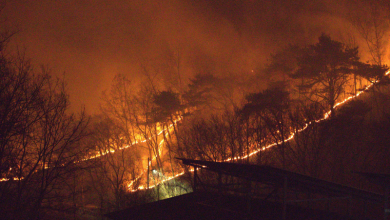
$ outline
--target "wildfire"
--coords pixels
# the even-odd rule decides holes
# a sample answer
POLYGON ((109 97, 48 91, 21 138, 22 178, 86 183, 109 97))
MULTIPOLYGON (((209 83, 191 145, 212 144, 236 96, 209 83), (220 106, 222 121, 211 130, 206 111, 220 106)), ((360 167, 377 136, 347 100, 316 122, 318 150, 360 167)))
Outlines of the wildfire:
MULTIPOLYGON (((151 189, 165 182, 169 181, 185 174, 184 171, 173 176, 165 178, 158 183, 148 186, 142 185, 135 189, 131 189, 134 183, 140 179, 147 171, 143 170, 141 174, 128 184, 128 188, 131 192, 135 192, 139 190, 144 190, 148 188, 151 189)), ((111 149, 104 152, 97 152, 96 154, 78 161, 73 162, 77 163, 101 157, 109 153, 114 153, 119 150, 123 150, 128 148, 134 145, 148 141, 151 137, 143 140, 138 140, 131 144, 118 148, 117 150, 111 149)), ((228 162, 234 160, 240 159, 244 159, 252 156, 260 152, 278 145, 282 143, 282 142, 276 142, 268 145, 264 147, 258 149, 242 157, 238 156, 233 158, 229 158, 220 162, 228 162)), ((306 123, 302 128, 293 133, 284 141, 287 142, 293 139, 297 133, 304 131, 310 125, 313 123, 318 123, 325 120, 329 118, 331 111, 329 111, 324 114, 322 118, 306 123)), ((378 82, 378 80, 366 86, 365 88, 354 95, 350 96, 339 102, 335 104, 334 108, 335 108, 359 96, 363 93, 371 88, 374 84, 378 82)), ((173 124, 169 125, 167 129, 161 129, 157 134, 157 136, 161 135, 165 131, 171 129, 176 122, 182 120, 179 118, 174 121, 174 124, 173 124)), ((161 140, 158 149, 160 153, 161 151, 164 140, 161 140)), ((1 182, 10 180, 10 178, 1 178, 0 181, 1 182)), ((15 177, 11 179, 19 181, 24 178, 19 178, 15 177)), ((151 165, 152 161, 156 159, 156 156, 149 161, 149 165, 151 165)), ((385 75, 389 75, 390 71, 388 71, 385 75)), ((192 168, 190 171, 191 172, 195 171, 192 168)))
MULTIPOLYGON (((142 173, 128 184, 128 188, 131 189, 132 185, 142 177, 147 171, 145 170, 143 170, 142 173)), ((162 146, 164 142, 164 140, 161 140, 158 147, 159 154, 161 154, 162 146)), ((148 165, 151 166, 153 159, 156 160, 157 158, 157 156, 155 156, 150 160, 148 161, 148 165)))
POLYGON ((13 177, 15 178, 1 178, 0 181, 1 182, 13 180, 16 181, 23 180, 24 178, 23 177, 19 178, 17 177, 13 177))
MULTIPOLYGON (((74 163, 78 163, 89 160, 98 158, 102 156, 106 155, 110 153, 115 153, 116 151, 123 150, 140 143, 144 143, 154 137, 153 135, 152 137, 142 140, 137 140, 129 145, 123 146, 124 147, 119 147, 117 150, 113 149, 107 150, 103 152, 98 152, 94 155, 87 157, 78 161, 74 161, 74 163)), ((176 124, 179 120, 180 122, 181 118, 177 118, 179 119, 174 120, 174 124, 172 124, 167 127, 169 128, 165 129, 160 129, 162 130, 157 133, 157 136, 161 135, 164 131, 171 129, 175 123, 176 124)), ((24 179, 23 177, 19 178, 18 177, 15 177, 11 178, 1 178, 0 181, 1 182, 12 180, 19 181, 24 179)), ((144 172, 129 184, 129 187, 137 180, 141 177, 144 172)), ((161 152, 161 147, 164 140, 163 140, 159 143, 159 147, 158 150, 160 154, 161 152)), ((46 169, 50 168, 49 166, 45 164, 44 169, 46 169)))
MULTIPOLYGON (((113 149, 107 150, 104 152, 103 153, 99 152, 98 152, 94 155, 83 159, 74 163, 78 163, 82 161, 86 161, 88 160, 97 158, 105 155, 109 153, 114 153, 119 150, 123 150, 140 143, 144 143, 154 137, 153 135, 152 137, 151 137, 147 139, 141 140, 137 140, 129 145, 123 146, 124 147, 119 147, 118 150, 113 149)), ((160 129, 162 130, 157 133, 157 136, 161 135, 166 129, 160 129)), ((168 126, 168 130, 169 129, 173 127, 173 124, 172 124, 168 126)), ((175 125, 180 119, 178 119, 174 121, 175 125)), ((141 139, 140 137, 139 139, 141 139)))
MULTIPOLYGON (((241 157, 239 156, 231 158, 221 161, 219 162, 228 162, 234 160, 240 159, 244 159, 252 156, 260 152, 278 145, 283 143, 282 142, 283 141, 277 142, 276 142, 256 150, 246 155, 241 157)), ((302 128, 291 134, 284 142, 288 142, 294 138, 296 134, 301 132, 308 128, 308 126, 312 124, 313 123, 318 123, 327 119, 330 117, 331 111, 327 111, 329 112, 324 113, 323 117, 314 121, 309 122, 305 124, 302 128)), ((376 81, 366 86, 365 88, 354 95, 350 96, 339 102, 335 104, 334 108, 335 108, 359 96, 363 93, 371 88, 375 83, 379 82, 379 80, 376 80, 376 81)), ((176 175, 163 180, 159 183, 155 185, 149 187, 149 189, 152 188, 156 187, 156 186, 165 182, 173 179, 180 176, 184 175, 185 171, 176 175)), ((141 186, 136 189, 131 190, 131 192, 135 192, 139 190, 143 190, 147 188, 145 186, 141 186)), ((385 76, 389 75, 390 71, 389 71, 385 73, 385 76)), ((195 170, 191 169, 190 171, 191 173, 195 170)))

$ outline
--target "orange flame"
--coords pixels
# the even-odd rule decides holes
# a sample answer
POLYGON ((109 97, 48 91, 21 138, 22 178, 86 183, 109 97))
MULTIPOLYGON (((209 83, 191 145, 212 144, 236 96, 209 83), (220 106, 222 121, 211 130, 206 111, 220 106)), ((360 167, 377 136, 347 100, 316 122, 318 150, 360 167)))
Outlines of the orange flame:
MULTIPOLYGON (((331 111, 329 111, 325 113, 323 117, 312 122, 309 122, 305 124, 302 128, 293 133, 285 140, 283 141, 287 142, 293 139, 297 133, 299 133, 305 130, 308 126, 314 122, 314 123, 318 123, 325 120, 329 118, 330 116, 331 111)), ((241 157, 239 156, 231 158, 229 158, 225 160, 219 162, 227 162, 232 160, 243 159, 250 157, 260 152, 275 146, 282 143, 282 141, 278 142, 276 142, 262 148, 256 150, 246 155, 241 157)), ((350 96, 339 102, 335 104, 334 108, 335 108, 359 96, 366 91, 372 87, 375 83, 379 82, 379 80, 376 80, 376 81, 368 85, 362 90, 360 91, 355 95, 350 96)), ((167 181, 171 180, 184 174, 184 172, 183 172, 176 175, 163 180, 159 183, 157 185, 161 184, 167 181)), ((146 189, 143 185, 136 189, 130 191, 133 192, 146 189)), ((388 76, 390 73, 390 71, 389 71, 385 73, 385 76, 388 76)), ((154 186, 148 188, 152 188, 156 187, 156 185, 152 185, 154 186)), ((191 173, 195 170, 191 169, 190 171, 191 173)))

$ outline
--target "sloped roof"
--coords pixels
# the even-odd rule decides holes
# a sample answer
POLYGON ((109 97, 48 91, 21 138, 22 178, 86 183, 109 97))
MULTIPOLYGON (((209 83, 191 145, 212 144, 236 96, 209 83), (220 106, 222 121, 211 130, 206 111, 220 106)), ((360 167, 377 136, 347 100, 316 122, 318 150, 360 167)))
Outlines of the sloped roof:
MULTIPOLYGON (((241 219, 245 216, 250 219, 275 219, 279 218, 282 212, 281 203, 259 199, 261 198, 250 198, 251 204, 250 215, 247 216, 247 211, 248 197, 234 194, 216 194, 212 192, 206 192, 198 191, 195 193, 191 193, 167 199, 141 205, 128 208, 124 210, 106 214, 105 216, 112 219, 187 219, 191 220, 200 219, 241 219)), ((326 197, 330 196, 341 197, 350 197, 378 203, 383 203, 383 196, 378 194, 323 180, 281 169, 269 166, 262 166, 247 164, 205 161, 178 158, 185 164, 198 168, 209 170, 215 172, 237 177, 278 187, 283 187, 285 180, 289 190, 322 194, 326 197)), ((305 208, 289 203, 287 206, 287 213, 290 219, 333 219, 346 219, 348 216, 342 216, 338 214, 325 211, 305 208)))
POLYGON ((209 220, 228 219, 240 219, 241 215, 238 213, 230 210, 218 208, 202 203, 202 202, 210 198, 197 194, 190 193, 183 195, 141 205, 132 207, 119 211, 105 214, 106 217, 118 220, 128 220, 135 219, 139 220, 144 219, 157 219, 161 220, 181 219, 191 220, 200 219, 209 220))
POLYGON ((297 190, 303 192, 317 193, 332 196, 350 196, 357 199, 361 199, 373 202, 382 203, 383 201, 383 196, 379 194, 331 182, 289 171, 269 166, 262 166, 250 164, 243 164, 227 162, 218 162, 195 160, 181 158, 177 158, 187 165, 208 170, 257 182, 278 186, 282 186, 286 178, 287 180, 287 184, 289 189, 297 190))

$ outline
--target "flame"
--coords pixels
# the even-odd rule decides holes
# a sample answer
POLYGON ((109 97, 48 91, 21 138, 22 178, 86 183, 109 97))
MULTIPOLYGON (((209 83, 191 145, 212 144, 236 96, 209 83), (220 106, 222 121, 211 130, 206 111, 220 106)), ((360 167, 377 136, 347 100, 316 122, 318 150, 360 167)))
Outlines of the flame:
MULTIPOLYGON (((185 174, 185 170, 171 177, 165 178, 158 183, 152 185, 148 187, 144 185, 142 185, 135 189, 131 189, 134 183, 140 179, 146 172, 144 169, 140 175, 139 175, 127 185, 130 192, 135 192, 141 190, 150 189, 154 188, 159 185, 176 178, 185 174)), ((144 143, 154 137, 155 136, 142 140, 138 140, 131 144, 118 148, 118 150, 111 149, 106 151, 102 153, 98 152, 94 155, 83 159, 79 161, 75 161, 74 163, 77 163, 101 157, 109 153, 114 153, 119 150, 123 150, 140 143, 144 143)), ((246 155, 241 157, 239 156, 227 159, 219 162, 227 162, 240 159, 245 159, 254 155, 260 152, 281 144, 283 141, 270 144, 266 146, 253 151, 246 155)), ((324 113, 323 117, 319 119, 306 123, 303 127, 290 135, 284 142, 287 142, 293 139, 297 133, 299 133, 307 129, 310 124, 314 123, 318 123, 327 119, 330 117, 331 111, 327 111, 329 112, 324 113)), ((359 96, 371 88, 375 83, 380 82, 377 80, 372 83, 366 86, 365 88, 354 95, 350 96, 339 102, 335 104, 334 108, 344 104, 349 101, 359 96)), ((174 123, 169 125, 167 129, 163 129, 157 133, 157 136, 161 135, 163 132, 172 128, 174 124, 175 124, 182 119, 180 117, 174 121, 174 123)), ((164 140, 163 139, 159 144, 158 150, 160 154, 163 146, 164 140)), ((10 180, 10 178, 1 178, 0 181, 1 182, 10 180)), ((20 178, 14 177, 13 180, 22 180, 23 177, 20 178)), ((156 156, 149 161, 149 165, 151 165, 152 159, 156 160, 156 156)), ((387 76, 390 74, 390 70, 384 74, 387 76)), ((189 172, 193 172, 195 170, 190 168, 189 172)), ((45 167, 46 169, 50 167, 45 167)))
MULTIPOLYGON (((259 149, 255 150, 250 153, 246 155, 241 157, 239 156, 227 159, 219 162, 228 162, 233 160, 244 159, 245 159, 254 155, 260 152, 281 144, 282 144, 283 140, 279 142, 276 142, 268 145, 259 149)), ((323 117, 319 119, 306 123, 302 128, 291 134, 288 138, 283 141, 286 142, 287 142, 293 139, 297 133, 299 133, 307 129, 309 125, 313 124, 314 123, 318 123, 327 119, 330 117, 331 111, 327 111, 329 112, 324 113, 323 117)), ((370 89, 375 83, 379 82, 379 80, 377 80, 372 83, 366 86, 365 88, 354 95, 350 96, 339 102, 335 104, 334 108, 344 104, 349 101, 359 96, 370 89)), ((161 184, 165 182, 173 179, 180 176, 184 175, 184 171, 176 175, 163 180, 159 183, 157 185, 161 184)), ((141 186, 136 189, 130 191, 135 192, 139 190, 142 190, 147 189, 143 186, 141 186)), ((385 73, 385 76, 388 76, 390 73, 390 71, 389 71, 385 73)), ((151 186, 153 187, 149 187, 149 189, 152 188, 156 187, 156 185, 151 186)), ((195 170, 191 169, 190 171, 191 173, 195 170)))
MULTIPOLYGON (((97 158, 105 155, 109 153, 114 153, 119 150, 123 150, 140 143, 144 143, 154 137, 156 136, 152 136, 152 137, 142 140, 137 140, 129 145, 126 145, 122 147, 119 147, 118 150, 113 149, 107 150, 104 152, 103 153, 99 152, 98 152, 94 155, 83 159, 79 161, 74 162, 74 163, 78 163, 82 161, 85 161, 97 158)), ((169 129, 174 126, 173 125, 177 123, 177 121, 178 121, 182 120, 179 118, 174 121, 174 124, 170 124, 167 129, 163 129, 157 133, 157 136, 161 135, 162 133, 168 129, 169 129)))
MULTIPOLYGON (((74 161, 74 163, 78 163, 89 160, 98 158, 102 156, 106 155, 110 153, 115 153, 116 151, 123 150, 140 143, 144 143, 154 137, 156 137, 153 135, 152 137, 142 140, 137 140, 134 142, 128 145, 122 146, 124 147, 119 147, 117 150, 113 149, 107 150, 101 153, 102 152, 97 152, 96 154, 85 158, 78 161, 74 161)), ((180 118, 176 118, 178 119, 175 119, 173 124, 171 124, 165 129, 159 129, 162 130, 158 132, 157 135, 158 136, 168 129, 168 130, 172 128, 174 124, 178 124, 176 123, 182 119, 180 118)), ((159 143, 159 147, 158 150, 160 154, 161 152, 161 147, 164 140, 163 140, 159 143)), ((131 185, 143 175, 141 173, 136 179, 132 181, 129 185, 131 185)), ((11 179, 9 178, 2 178, 1 177, 0 182, 8 181, 11 179)), ((17 178, 19 177, 14 177, 13 180, 23 180, 24 178, 25 177, 17 178)), ((46 169, 51 168, 46 164, 45 163, 44 169, 46 169)))
POLYGON ((0 182, 8 181, 11 180, 11 179, 15 181, 19 181, 25 179, 23 177, 19 178, 18 177, 14 177, 12 178, 2 178, 1 177, 0 182))
MULTIPOLYGON (((128 188, 131 189, 132 185, 142 177, 147 171, 144 169, 140 175, 139 175, 133 180, 128 184, 128 188)), ((159 154, 161 154, 162 146, 164 142, 164 140, 161 140, 158 147, 159 154)), ((152 163, 153 158, 155 161, 157 158, 157 156, 155 156, 150 160, 148 161, 150 167, 152 163)), ((140 186, 140 187, 144 188, 144 186, 140 186)))

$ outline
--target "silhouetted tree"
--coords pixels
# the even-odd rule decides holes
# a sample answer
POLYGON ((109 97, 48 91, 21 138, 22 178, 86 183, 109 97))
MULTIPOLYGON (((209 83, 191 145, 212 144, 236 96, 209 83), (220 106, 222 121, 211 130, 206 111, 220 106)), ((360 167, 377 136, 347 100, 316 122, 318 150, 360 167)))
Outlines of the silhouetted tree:
POLYGON ((103 93, 102 98, 103 102, 100 109, 104 116, 114 123, 116 124, 117 128, 121 130, 122 136, 126 141, 126 144, 130 145, 137 141, 136 134, 136 129, 134 125, 136 120, 134 112, 135 110, 135 104, 136 100, 135 96, 137 92, 134 85, 128 78, 121 74, 118 74, 114 77, 111 88, 109 91, 103 93))
POLYGON ((367 46, 372 59, 373 63, 377 65, 383 65, 384 56, 386 53, 386 46, 388 42, 388 38, 390 23, 390 14, 387 7, 389 6, 388 2, 380 0, 375 0, 373 1, 354 1, 351 10, 349 18, 360 34, 363 38, 367 46))
POLYGON ((102 117, 93 125, 93 142, 90 143, 97 148, 96 149, 100 156, 97 160, 95 167, 90 170, 91 183, 99 197, 101 210, 107 212, 113 210, 118 210, 124 206, 125 202, 125 198, 124 196, 127 191, 128 185, 138 177, 142 168, 137 161, 139 157, 138 152, 133 149, 128 144, 121 129, 121 126, 116 124, 108 118, 102 117))
MULTIPOLYGON (((227 161, 225 160, 233 161, 240 157, 245 156, 248 150, 246 144, 248 144, 246 132, 246 125, 241 122, 241 117, 233 112, 227 112, 221 115, 214 114, 207 118, 195 118, 184 128, 180 130, 180 139, 181 143, 178 152, 179 157, 215 161, 227 161)), ((252 143, 249 143, 250 150, 253 150, 252 143)))
POLYGON ((116 125, 121 131, 122 138, 126 140, 125 145, 129 145, 134 155, 142 155, 135 160, 142 164, 143 160, 147 165, 146 161, 148 158, 157 164, 158 169, 162 168, 162 162, 160 152, 160 135, 161 129, 156 122, 157 114, 154 110, 153 95, 156 91, 152 80, 142 86, 141 89, 136 89, 133 83, 126 77, 119 74, 114 79, 110 92, 104 95, 104 102, 101 109, 106 118, 115 123, 116 125), (136 143, 145 142, 145 145, 136 143))
POLYGON ((290 127, 289 117, 290 101, 289 94, 284 88, 286 87, 275 87, 263 91, 263 92, 249 94, 246 99, 247 99, 248 103, 244 106, 242 111, 248 114, 253 114, 260 118, 263 122, 267 131, 268 136, 266 138, 272 139, 270 143, 276 143, 280 152, 282 157, 281 160, 284 169, 285 166, 285 158, 286 138, 291 134, 290 127))
POLYGON ((173 123, 175 118, 179 116, 182 109, 181 102, 180 104, 179 94, 176 93, 172 91, 161 91, 154 95, 153 103, 156 105, 154 109, 156 113, 156 117, 155 121, 159 122, 160 121, 164 121, 169 120, 173 123))
POLYGON ((374 65, 362 63, 358 63, 356 66, 356 75, 357 75, 365 79, 372 84, 370 91, 372 91, 373 95, 371 98, 372 102, 371 102, 375 108, 370 112, 377 116, 382 113, 386 113, 387 109, 385 104, 390 98, 386 91, 387 90, 385 85, 390 85, 390 78, 386 75, 389 70, 388 66, 373 64, 374 65))
POLYGON ((303 86, 311 88, 312 92, 324 100, 331 112, 331 116, 334 116, 334 107, 337 100, 344 91, 346 85, 349 79, 348 76, 353 73, 353 66, 359 61, 358 52, 358 48, 348 48, 342 43, 331 39, 328 35, 322 34, 319 38, 319 42, 313 45, 310 45, 303 49, 298 59, 298 68, 290 75, 294 78, 302 78, 306 79, 303 86))
POLYGON ((186 113, 195 114, 195 113, 200 114, 201 113, 203 114, 214 111, 213 112, 217 111, 221 113, 221 114, 227 110, 232 111, 239 106, 239 102, 242 101, 246 89, 242 89, 242 87, 246 87, 245 84, 245 80, 241 80, 236 76, 232 74, 227 74, 223 77, 218 77, 209 73, 204 74, 198 74, 192 79, 190 79, 190 83, 188 85, 188 90, 182 95, 183 104, 187 109, 186 113))
POLYGON ((69 101, 64 84, 61 80, 53 80, 45 68, 41 73, 34 72, 29 62, 22 56, 16 57, 12 63, 1 52, 0 85, 0 178, 11 179, 0 184, 0 211, 4 218, 28 218, 37 219, 43 215, 46 208, 55 209, 65 200, 61 187, 80 166, 75 163, 82 159, 87 152, 80 141, 86 136, 85 128, 88 120, 83 111, 78 117, 74 114, 68 114, 69 101))
POLYGON ((271 54, 270 61, 265 70, 265 72, 269 78, 276 78, 276 81, 286 81, 289 76, 289 74, 297 70, 298 66, 298 60, 299 56, 302 52, 302 48, 297 45, 288 45, 280 51, 274 54, 271 54))
POLYGON ((323 138, 321 136, 321 132, 320 125, 316 123, 310 123, 322 117, 324 111, 322 107, 319 103, 314 103, 308 104, 300 101, 291 112, 289 117, 291 125, 291 129, 295 134, 293 139, 290 144, 292 146, 286 150, 286 152, 288 163, 292 170, 318 178, 323 176, 323 165, 329 155, 329 149, 324 144, 323 138), (306 128, 305 130, 301 130, 302 128, 306 128))
POLYGON ((374 65, 362 63, 357 63, 356 67, 356 74, 365 79, 376 86, 382 84, 382 85, 390 83, 390 81, 386 74, 389 69, 387 66, 383 65, 373 64, 374 65))
POLYGON ((213 91, 215 87, 218 80, 216 77, 211 74, 198 74, 192 79, 188 85, 188 89, 183 95, 183 99, 185 106, 189 112, 195 111, 196 109, 200 110, 204 109, 204 106, 211 107, 212 103, 214 99, 215 95, 213 95, 213 91))

